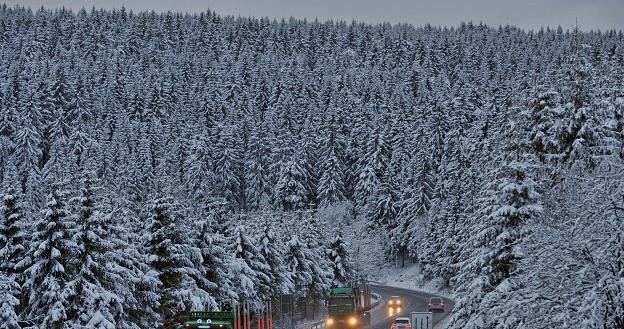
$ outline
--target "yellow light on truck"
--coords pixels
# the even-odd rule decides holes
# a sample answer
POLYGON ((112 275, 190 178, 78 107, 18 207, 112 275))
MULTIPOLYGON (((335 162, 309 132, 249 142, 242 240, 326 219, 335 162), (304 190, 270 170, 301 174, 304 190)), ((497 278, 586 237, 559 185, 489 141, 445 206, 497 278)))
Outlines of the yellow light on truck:
POLYGON ((332 325, 334 324, 334 320, 333 318, 329 318, 326 320, 326 324, 328 325, 332 325))
POLYGON ((353 326, 357 324, 357 318, 353 317, 350 317, 348 321, 349 325, 353 326))

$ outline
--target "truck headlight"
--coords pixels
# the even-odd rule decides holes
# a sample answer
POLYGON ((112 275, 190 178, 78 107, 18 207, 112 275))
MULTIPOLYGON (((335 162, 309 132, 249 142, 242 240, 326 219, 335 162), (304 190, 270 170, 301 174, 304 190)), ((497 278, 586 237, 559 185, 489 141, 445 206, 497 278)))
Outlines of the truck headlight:
POLYGON ((333 318, 329 318, 326 320, 326 324, 330 326, 334 324, 334 320, 333 318))
POLYGON ((348 320, 349 325, 353 326, 357 324, 357 318, 353 317, 350 317, 348 320))

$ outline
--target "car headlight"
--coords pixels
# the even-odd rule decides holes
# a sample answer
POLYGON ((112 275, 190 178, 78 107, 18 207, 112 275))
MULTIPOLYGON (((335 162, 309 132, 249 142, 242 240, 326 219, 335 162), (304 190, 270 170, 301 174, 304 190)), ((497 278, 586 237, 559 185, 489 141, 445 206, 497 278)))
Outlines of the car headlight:
POLYGON ((332 325, 334 324, 334 320, 333 318, 329 318, 326 320, 326 324, 328 325, 332 325))
POLYGON ((357 324, 357 318, 353 317, 350 317, 348 321, 349 325, 352 325, 353 326, 357 324))

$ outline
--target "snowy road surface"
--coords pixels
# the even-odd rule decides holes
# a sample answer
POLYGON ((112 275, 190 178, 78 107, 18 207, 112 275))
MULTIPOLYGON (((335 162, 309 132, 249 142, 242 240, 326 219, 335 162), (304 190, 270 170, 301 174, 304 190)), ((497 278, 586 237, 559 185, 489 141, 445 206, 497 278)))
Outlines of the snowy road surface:
MULTIPOLYGON (((411 312, 422 311, 428 311, 428 302, 430 297, 435 295, 423 292, 400 288, 376 285, 371 285, 371 290, 380 295, 385 300, 379 306, 373 309, 371 316, 371 324, 370 329, 389 329, 393 320, 400 316, 411 317, 411 312), (399 314, 390 315, 385 302, 389 296, 400 296, 403 302, 403 306, 399 314)), ((444 313, 434 313, 434 323, 436 323, 449 314, 453 307, 453 302, 443 297, 445 305, 445 309, 444 313)))

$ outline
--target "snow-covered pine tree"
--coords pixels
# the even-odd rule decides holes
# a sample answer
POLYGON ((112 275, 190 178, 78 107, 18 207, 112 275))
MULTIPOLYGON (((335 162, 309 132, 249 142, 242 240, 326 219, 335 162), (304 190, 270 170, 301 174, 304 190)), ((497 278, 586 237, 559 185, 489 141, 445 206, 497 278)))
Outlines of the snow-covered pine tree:
POLYGON ((232 232, 232 239, 230 249, 233 253, 231 266, 232 270, 230 273, 233 285, 237 291, 238 299, 238 303, 249 303, 255 308, 261 308, 263 304, 271 295, 272 290, 271 269, 264 258, 258 246, 258 242, 251 236, 246 231, 242 225, 237 225, 232 232))
POLYGON ((195 266, 186 236, 190 236, 181 211, 178 203, 170 197, 164 197, 155 197, 149 206, 148 221, 145 231, 144 248, 147 262, 151 269, 157 273, 157 277, 160 282, 158 290, 160 294, 156 311, 159 316, 159 322, 165 325, 172 325, 183 312, 204 305, 209 305, 213 299, 208 293, 198 288, 192 277, 199 275, 195 266))
POLYGON ((301 215, 306 216, 303 232, 306 245, 306 249, 310 260, 311 282, 307 289, 307 297, 312 300, 313 305, 317 306, 320 299, 332 287, 333 275, 327 244, 322 242, 327 240, 325 233, 322 228, 328 225, 318 220, 320 219, 315 214, 310 212, 301 215))
POLYGON ((560 107, 560 116, 551 129, 557 143, 557 156, 560 160, 573 162, 582 159, 593 165, 593 157, 591 147, 595 142, 595 115, 591 113, 592 109, 590 100, 593 75, 591 65, 585 56, 586 49, 579 39, 579 29, 577 25, 573 30, 568 52, 557 75, 560 81, 556 81, 562 89, 562 103, 560 107))
POLYGON ((29 249, 26 254, 32 264, 26 269, 27 277, 23 291, 29 298, 23 314, 24 319, 35 321, 39 325, 48 328, 64 328, 64 324, 68 319, 69 296, 73 293, 69 290, 68 284, 75 273, 74 258, 78 252, 75 242, 71 240, 75 227, 70 217, 66 202, 68 193, 61 184, 53 184, 50 188, 46 208, 41 211, 41 215, 34 224, 34 230, 29 249))
POLYGON ((345 200, 345 179, 344 174, 345 170, 344 157, 344 150, 341 150, 342 146, 337 139, 337 133, 333 125, 321 151, 321 160, 318 165, 320 177, 318 185, 318 192, 319 206, 329 206, 345 200))
POLYGON ((251 209, 257 209, 269 205, 271 198, 271 187, 269 173, 269 164, 270 146, 266 144, 269 141, 265 138, 266 132, 262 131, 262 127, 255 127, 251 132, 249 142, 247 157, 245 161, 246 203, 247 207, 251 209))
POLYGON ((307 177, 305 169, 301 166, 301 161, 299 157, 300 153, 296 151, 281 167, 278 175, 278 179, 274 191, 276 204, 285 211, 300 209, 306 207, 306 202, 307 190, 306 185, 307 177))
POLYGON ((367 206, 367 216, 371 222, 369 224, 371 228, 377 225, 390 231, 397 227, 396 218, 398 211, 396 205, 399 200, 397 192, 398 188, 397 178, 390 173, 385 173, 382 177, 380 185, 375 190, 373 194, 369 198, 369 202, 367 206))
POLYGON ((237 127, 230 125, 221 128, 221 134, 216 146, 215 165, 215 169, 217 185, 221 195, 228 201, 233 209, 239 209, 242 203, 242 192, 243 162, 241 137, 235 130, 237 127))
POLYGON ((422 153, 411 161, 418 161, 416 170, 414 182, 415 187, 412 191, 408 191, 397 206, 399 210, 397 217, 397 228, 399 231, 395 234, 396 238, 395 245, 404 247, 411 257, 418 259, 419 253, 423 246, 422 243, 426 225, 428 212, 430 208, 433 195, 433 187, 434 181, 432 169, 430 165, 430 160, 428 155, 422 153))
POLYGON ((118 275, 119 264, 115 263, 116 259, 112 254, 117 252, 115 243, 109 238, 112 232, 109 231, 110 225, 106 221, 95 198, 94 173, 85 170, 82 179, 82 187, 79 195, 71 200, 76 206, 77 213, 71 216, 72 220, 76 225, 73 240, 78 250, 75 261, 77 271, 68 284, 68 289, 72 292, 69 301, 67 312, 68 322, 77 327, 86 328, 116 328, 117 312, 123 312, 123 301, 121 297, 117 296, 113 288, 128 284, 123 280, 129 280, 118 275), (111 278, 118 279, 111 282, 111 278))
MULTIPOLYGON (((39 165, 43 154, 39 146, 42 142, 41 127, 37 127, 37 120, 38 110, 34 108, 26 108, 24 112, 20 117, 20 124, 18 129, 17 129, 13 140, 15 148, 14 159, 15 157, 15 164, 19 171, 21 177, 21 181, 26 181, 26 177, 31 173, 39 170, 40 169, 39 165)), ((29 102, 30 106, 35 106, 35 105, 29 102)))
POLYGON ((287 249, 284 258, 285 266, 292 282, 294 286, 294 293, 301 295, 312 283, 312 266, 311 262, 313 261, 309 256, 304 243, 302 243, 298 235, 293 234, 287 244, 287 249))
POLYGON ((285 249, 279 242, 275 234, 271 223, 266 219, 261 228, 261 232, 258 239, 260 246, 260 252, 270 269, 270 272, 267 273, 271 281, 271 288, 272 286, 271 297, 280 294, 288 293, 293 291, 293 283, 285 267, 283 260, 285 249))
MULTIPOLYGON (((231 261, 232 256, 229 252, 229 241, 218 231, 214 229, 214 223, 207 220, 201 224, 200 234, 197 240, 196 247, 200 250, 202 257, 202 261, 200 265, 200 271, 203 278, 206 282, 200 282, 199 287, 206 291, 214 298, 216 303, 226 304, 237 299, 237 293, 232 283, 232 278, 228 271, 228 267, 231 261)), ((218 305, 206 305, 207 309, 220 307, 218 305)))
POLYGON ((332 286, 339 287, 348 286, 354 279, 354 270, 352 262, 348 253, 347 246, 340 233, 329 245, 328 250, 329 258, 333 272, 333 281, 332 286))
POLYGON ((513 278, 522 272, 518 265, 524 255, 520 246, 528 231, 525 226, 531 220, 540 214, 542 208, 539 200, 538 185, 533 178, 535 167, 535 157, 530 150, 530 142, 527 138, 528 117, 525 111, 512 116, 503 137, 507 142, 504 152, 504 165, 494 175, 496 179, 496 197, 489 200, 495 203, 489 208, 493 211, 485 217, 483 222, 478 225, 479 230, 469 241, 468 245, 473 254, 468 257, 462 266, 469 273, 462 273, 460 280, 464 283, 460 288, 463 293, 458 303, 460 311, 455 314, 451 322, 451 328, 477 328, 496 325, 497 319, 487 312, 504 307, 499 299, 507 286, 513 285, 513 278), (475 307, 467 305, 476 303, 481 306, 475 307))
POLYGON ((354 196, 357 205, 362 208, 373 203, 375 193, 380 189, 387 168, 390 149, 381 128, 377 127, 374 131, 371 132, 365 147, 365 152, 361 160, 359 174, 354 196))
POLYGON ((0 329, 20 329, 21 327, 18 322, 18 318, 16 310, 19 306, 19 300, 16 296, 20 295, 20 285, 14 281, 12 277, 8 275, 2 270, 0 270, 0 329))
POLYGON ((213 150, 210 144, 208 137, 202 134, 200 134, 191 138, 188 148, 189 154, 184 164, 186 176, 186 185, 189 191, 196 201, 200 202, 207 199, 210 195, 216 179, 214 170, 213 155, 213 150))
POLYGON ((0 270, 3 271, 20 285, 24 283, 23 269, 17 266, 25 257, 25 253, 28 247, 28 234, 26 217, 24 206, 24 196, 21 192, 21 185, 16 168, 12 164, 8 164, 3 183, 2 194, 0 194, 0 200, 2 203, 0 207, 1 212, 0 217, 0 270))

